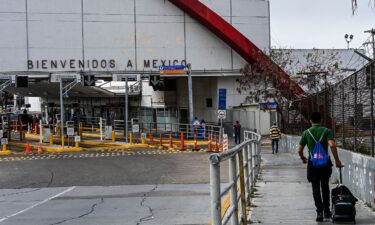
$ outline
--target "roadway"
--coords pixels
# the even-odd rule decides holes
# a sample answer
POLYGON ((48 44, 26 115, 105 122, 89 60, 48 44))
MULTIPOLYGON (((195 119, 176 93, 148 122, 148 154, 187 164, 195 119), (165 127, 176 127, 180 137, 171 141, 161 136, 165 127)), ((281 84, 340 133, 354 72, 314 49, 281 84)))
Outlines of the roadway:
MULTIPOLYGON (((48 156, 32 156, 2 157, 0 164, 0 224, 34 225, 55 224, 110 224, 207 224, 210 216, 209 193, 209 174, 208 153, 200 152, 168 152, 144 150, 126 150, 118 152, 91 152, 71 153, 48 156)), ((223 181, 227 179, 224 164, 223 169, 223 181)))

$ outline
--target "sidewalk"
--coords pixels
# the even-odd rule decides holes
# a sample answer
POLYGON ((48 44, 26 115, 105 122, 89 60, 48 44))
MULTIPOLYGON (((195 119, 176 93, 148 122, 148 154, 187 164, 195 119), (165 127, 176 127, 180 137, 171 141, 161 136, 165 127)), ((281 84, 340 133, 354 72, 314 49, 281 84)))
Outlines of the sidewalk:
MULTIPOLYGON (((262 169, 260 179, 257 184, 254 200, 254 207, 252 211, 251 220, 254 223, 258 223, 270 225, 277 224, 302 225, 319 224, 333 224, 330 220, 320 223, 315 222, 316 213, 312 196, 312 191, 311 184, 307 182, 306 173, 306 167, 296 158, 288 153, 280 153, 277 155, 270 154, 271 150, 263 147, 262 160, 262 169)), ((375 224, 375 212, 366 206, 362 202, 358 202, 356 206, 357 211, 356 224, 367 224, 365 225, 375 224)), ((337 184, 330 184, 331 190, 337 184)))

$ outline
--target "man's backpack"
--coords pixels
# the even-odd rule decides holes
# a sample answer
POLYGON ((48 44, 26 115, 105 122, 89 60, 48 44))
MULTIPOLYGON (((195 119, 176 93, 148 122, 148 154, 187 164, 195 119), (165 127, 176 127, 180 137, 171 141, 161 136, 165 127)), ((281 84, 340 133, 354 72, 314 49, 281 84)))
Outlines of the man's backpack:
POLYGON ((325 129, 322 135, 319 140, 320 141, 316 141, 316 140, 309 130, 308 131, 311 136, 315 142, 315 145, 313 150, 310 154, 310 160, 312 163, 313 167, 318 168, 322 168, 327 166, 328 164, 329 159, 329 155, 324 149, 320 143, 327 130, 328 129, 325 129))

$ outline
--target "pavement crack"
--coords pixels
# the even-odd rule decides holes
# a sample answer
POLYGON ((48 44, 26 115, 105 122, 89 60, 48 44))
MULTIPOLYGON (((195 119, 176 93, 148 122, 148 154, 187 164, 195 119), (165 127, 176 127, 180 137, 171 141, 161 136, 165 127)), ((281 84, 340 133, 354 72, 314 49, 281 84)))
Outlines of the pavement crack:
POLYGON ((51 187, 50 186, 52 183, 54 178, 54 174, 48 167, 47 169, 50 173, 50 180, 48 182, 42 181, 44 182, 34 182, 30 184, 25 185, 17 187, 14 189, 19 189, 28 188, 26 187, 40 184, 48 183, 47 184, 45 187, 36 188, 29 190, 25 191, 21 191, 7 194, 0 195, 0 197, 4 197, 16 195, 21 194, 29 193, 37 191, 42 189, 43 188, 51 187))
POLYGON ((73 220, 82 218, 89 215, 93 213, 98 205, 104 203, 104 198, 102 197, 99 202, 94 203, 91 207, 90 211, 87 212, 76 217, 74 217, 67 219, 59 221, 55 223, 49 225, 56 225, 64 223, 68 221, 72 221, 73 220))
POLYGON ((158 184, 157 184, 148 192, 144 194, 142 199, 140 203, 140 206, 143 207, 148 208, 148 210, 150 214, 144 217, 140 218, 136 225, 140 225, 142 223, 146 221, 149 221, 154 219, 154 212, 152 208, 148 205, 145 204, 146 200, 147 200, 148 194, 152 193, 153 192, 158 188, 158 184))

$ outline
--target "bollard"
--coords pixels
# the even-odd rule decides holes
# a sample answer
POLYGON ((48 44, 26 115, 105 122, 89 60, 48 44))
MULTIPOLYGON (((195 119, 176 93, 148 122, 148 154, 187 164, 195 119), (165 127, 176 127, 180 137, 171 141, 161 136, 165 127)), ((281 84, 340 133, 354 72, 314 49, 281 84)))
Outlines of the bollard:
POLYGON ((209 133, 208 138, 208 152, 212 152, 212 145, 211 140, 211 136, 209 133))
POLYGON ((131 132, 129 134, 129 144, 132 145, 133 143, 133 136, 131 132))
POLYGON ((65 145, 65 141, 64 143, 65 139, 64 141, 64 136, 61 136, 61 145, 63 149, 65 145))
POLYGON ((160 133, 160 147, 164 147, 163 146, 162 133, 160 133))
POLYGON ((150 137, 150 142, 153 146, 154 143, 153 134, 151 131, 149 135, 150 137))
POLYGON ((52 145, 53 145, 53 135, 51 132, 49 135, 49 144, 52 145))
POLYGON ((185 150, 184 141, 184 134, 182 131, 181 133, 180 137, 181 135, 180 144, 180 151, 184 151, 185 150))
POLYGON ((79 148, 79 142, 75 142, 75 148, 79 148))
POLYGON ((145 139, 146 138, 142 137, 141 140, 142 145, 146 144, 145 143, 145 139))
POLYGON ((194 149, 195 151, 199 151, 197 143, 197 135, 195 132, 194 137, 194 149))
POLYGON ((215 136, 215 152, 219 152, 218 139, 216 135, 215 136))
POLYGON ((2 151, 7 151, 7 145, 6 144, 2 144, 2 151))
POLYGON ((116 141, 115 132, 116 131, 112 130, 112 142, 115 142, 116 141))
POLYGON ((172 133, 170 133, 169 136, 169 147, 172 148, 173 148, 173 142, 172 133))

